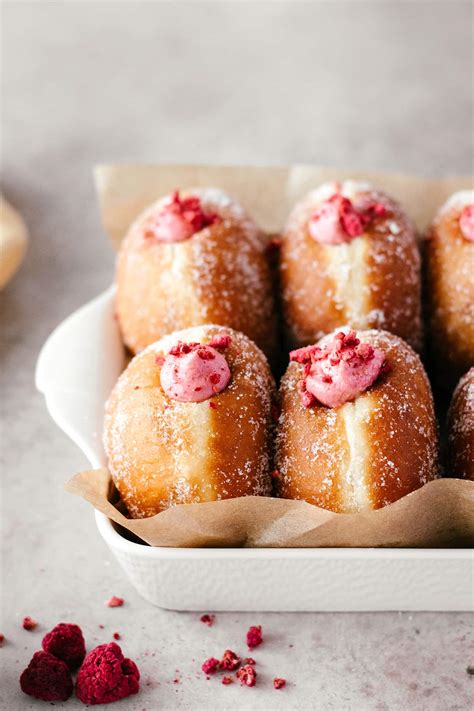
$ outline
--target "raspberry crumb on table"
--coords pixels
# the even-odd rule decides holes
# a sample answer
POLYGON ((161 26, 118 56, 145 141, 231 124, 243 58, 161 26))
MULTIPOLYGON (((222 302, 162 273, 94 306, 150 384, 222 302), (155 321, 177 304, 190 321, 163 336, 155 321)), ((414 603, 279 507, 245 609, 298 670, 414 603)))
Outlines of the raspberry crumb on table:
POLYGON ((202 671, 206 674, 212 674, 216 672, 220 664, 219 660, 213 657, 211 657, 204 661, 201 667, 202 671))
POLYGON ((1 647, 5 639, 4 635, 0 633, 0 645, 1 647))
POLYGON ((233 683, 233 678, 229 676, 223 676, 222 681, 221 683, 224 685, 228 685, 233 683))
POLYGON ((274 678, 273 683, 275 689, 281 689, 285 687, 286 683, 286 679, 280 678, 274 678))
POLYGON ((260 645, 263 641, 262 628, 259 624, 258 626, 251 626, 247 632, 246 638, 247 644, 250 649, 254 648, 260 645))
POLYGON ((124 603, 124 599, 121 598, 116 596, 112 596, 106 603, 107 606, 112 608, 117 607, 122 607, 124 603))
POLYGON ((246 665, 237 671, 236 676, 240 681, 241 685, 245 685, 249 687, 253 687, 256 683, 257 674, 254 668, 250 665, 246 665))
POLYGON ((121 639, 121 637, 120 633, 116 632, 113 633, 113 637, 116 641, 117 640, 121 639))
POLYGON ((209 627, 212 626, 215 620, 215 615, 213 614, 204 614, 200 617, 200 621, 205 624, 209 626, 209 627))
POLYGON ((36 628, 38 624, 37 621, 36 621, 29 616, 25 616, 23 619, 22 625, 25 630, 30 631, 36 628))
POLYGON ((222 659, 220 663, 220 669, 226 670, 228 671, 232 671, 236 669, 240 666, 241 660, 239 656, 235 654, 232 650, 227 649, 224 653, 222 659))

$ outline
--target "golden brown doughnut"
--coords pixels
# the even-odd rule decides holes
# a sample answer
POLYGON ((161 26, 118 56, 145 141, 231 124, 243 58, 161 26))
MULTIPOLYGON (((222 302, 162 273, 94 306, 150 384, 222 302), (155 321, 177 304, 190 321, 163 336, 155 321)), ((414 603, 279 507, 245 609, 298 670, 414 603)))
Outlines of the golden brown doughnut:
MULTIPOLYGON (((303 404, 305 368, 300 362, 290 362, 280 386, 281 412, 277 428, 276 447, 277 484, 278 495, 285 498, 300 499, 335 512, 348 513, 380 508, 395 501, 437 476, 437 431, 430 385, 419 357, 402 339, 384 331, 368 330, 358 332, 357 336, 363 348, 382 352, 386 362, 372 385, 353 399, 337 407, 328 407, 317 401, 309 406, 303 404)), ((336 331, 318 344, 335 343, 336 331)))
POLYGON ((219 189, 200 189, 181 192, 181 201, 197 196, 205 213, 219 216, 218 220, 181 241, 169 242, 158 241, 152 234, 153 222, 167 204, 172 200, 172 195, 163 198, 146 210, 132 225, 121 246, 117 263, 117 312, 125 343, 135 354, 168 333, 181 329, 208 323, 221 324, 243 332, 259 346, 270 358, 275 352, 276 325, 271 274, 266 251, 266 239, 239 204, 219 189))
POLYGON ((357 329, 375 328, 390 331, 403 338, 418 351, 421 347, 422 337, 420 298, 420 258, 413 225, 400 206, 388 196, 365 183, 346 181, 342 183, 326 183, 310 193, 294 207, 282 237, 280 257, 280 275, 287 333, 290 343, 295 347, 314 343, 326 333, 345 324, 357 329), (355 237, 346 236, 346 241, 339 243, 322 243, 312 236, 310 224, 313 217, 330 205, 335 196, 348 199, 346 207, 350 212, 356 209, 356 218, 362 217, 365 222, 355 237))
POLYGON ((474 205, 474 191, 462 191, 452 195, 450 199, 442 206, 428 232, 425 245, 426 253, 427 300, 429 306, 431 350, 439 384, 446 390, 454 386, 458 380, 474 363, 474 242, 462 233, 460 226, 460 217, 469 205, 474 205))
POLYGON ((135 518, 151 516, 174 504, 203 502, 249 495, 269 495, 271 490, 271 412, 275 388, 266 358, 256 345, 243 334, 217 325, 204 325, 176 332, 151 345, 134 357, 116 384, 106 406, 104 442, 112 477, 131 516, 135 518), (222 391, 199 402, 179 401, 167 395, 162 385, 167 355, 180 342, 195 344, 208 344, 223 335, 231 336, 231 343, 221 351, 230 370, 230 382, 222 391))
POLYGON ((448 442, 446 464, 446 471, 449 476, 468 479, 474 481, 474 368, 471 368, 459 381, 453 396, 448 415, 448 442))

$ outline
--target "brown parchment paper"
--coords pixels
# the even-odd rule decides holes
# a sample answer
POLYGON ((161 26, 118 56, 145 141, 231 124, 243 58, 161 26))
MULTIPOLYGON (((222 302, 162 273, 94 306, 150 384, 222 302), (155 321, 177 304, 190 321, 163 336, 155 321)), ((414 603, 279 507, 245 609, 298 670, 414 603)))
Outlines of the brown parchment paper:
MULTIPOLYGON (((451 479, 436 480, 383 509, 350 515, 333 513, 304 502, 262 497, 246 497, 216 502, 176 506, 147 519, 128 519, 123 514, 108 471, 100 469, 76 474, 66 485, 67 490, 85 499, 116 523, 150 545, 178 547, 415 547, 462 546, 474 544, 474 482, 451 479)), ((365 180, 390 193, 401 202, 414 221, 421 235, 439 207, 454 191, 472 187, 474 180, 468 177, 450 177, 442 179, 430 179, 394 174, 343 170, 305 165, 286 167, 232 166, 126 165, 101 165, 96 168, 95 177, 102 222, 107 234, 116 248, 136 216, 156 199, 176 188, 209 186, 222 188, 237 198, 266 232, 275 233, 281 229, 293 204, 309 190, 328 180, 365 180)))
POLYGON ((220 187, 238 199, 264 230, 273 233, 281 229, 292 206, 307 192, 325 181, 350 179, 367 181, 388 192, 401 202, 414 221, 419 231, 423 231, 440 205, 455 191, 472 187, 474 183, 472 177, 449 177, 441 179, 429 179, 390 173, 379 173, 338 169, 306 165, 296 165, 284 167, 238 166, 128 165, 100 165, 95 170, 95 178, 103 226, 113 244, 117 248, 127 229, 140 212, 160 197, 177 188, 202 187, 220 187))
POLYGON ((452 479, 436 480, 383 509, 356 514, 335 514, 302 501, 252 496, 207 503, 178 505, 149 518, 141 519, 127 519, 112 502, 114 494, 109 473, 105 468, 77 473, 66 485, 67 491, 79 495, 112 520, 150 545, 174 547, 427 547, 466 546, 474 544, 474 482, 452 479))

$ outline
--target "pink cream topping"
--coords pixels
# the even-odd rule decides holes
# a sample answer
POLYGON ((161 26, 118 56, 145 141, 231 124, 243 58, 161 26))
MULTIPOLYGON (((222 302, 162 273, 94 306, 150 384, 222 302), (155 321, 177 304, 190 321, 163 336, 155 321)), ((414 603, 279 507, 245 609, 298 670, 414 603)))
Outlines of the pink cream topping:
POLYGON ((298 384, 303 405, 308 408, 317 403, 334 408, 354 399, 370 387, 381 373, 388 371, 384 351, 361 342, 354 330, 347 333, 339 332, 322 346, 309 346, 290 352, 290 360, 304 365, 304 377, 298 384))
POLYGON ((230 381, 231 375, 229 367, 225 358, 216 348, 227 348, 231 340, 229 336, 217 336, 207 345, 180 342, 169 351, 165 358, 157 357, 156 361, 161 367, 160 379, 162 387, 169 398, 183 402, 201 402, 224 390, 230 381))
POLYGON ((207 213, 203 210, 200 199, 195 196, 180 198, 179 191, 174 191, 156 214, 152 216, 145 231, 145 237, 152 237, 159 241, 168 243, 184 241, 206 227, 220 221, 220 217, 215 213, 207 213))
POLYGON ((470 241, 474 241, 474 204, 465 206, 461 214, 459 220, 459 224, 461 232, 464 238, 470 241))
POLYGON ((374 217, 380 217, 386 215, 386 207, 380 202, 368 202, 357 209, 349 199, 336 192, 320 206, 310 217, 308 227, 311 236, 317 241, 323 244, 336 245, 349 242, 356 237, 362 235, 368 225, 374 217))

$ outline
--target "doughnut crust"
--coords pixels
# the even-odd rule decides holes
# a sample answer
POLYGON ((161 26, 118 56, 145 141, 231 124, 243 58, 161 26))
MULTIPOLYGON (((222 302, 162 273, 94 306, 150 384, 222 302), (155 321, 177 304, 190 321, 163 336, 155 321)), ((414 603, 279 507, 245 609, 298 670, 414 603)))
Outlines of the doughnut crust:
POLYGON ((191 195, 199 197, 204 210, 218 214, 222 219, 198 232, 183 242, 165 243, 145 237, 146 226, 151 216, 161 208, 166 198, 160 200, 143 213, 130 228, 121 246, 117 262, 117 312, 124 340, 131 352, 136 353, 165 335, 176 330, 209 323, 224 325, 243 332, 271 358, 275 350, 276 326, 272 279, 266 251, 266 238, 240 206, 219 189, 195 189, 182 192, 183 197, 191 195))
POLYGON ((474 363, 474 243, 464 238, 460 230, 459 221, 460 214, 465 206, 474 203, 474 191, 462 191, 455 194, 442 206, 428 232, 425 245, 426 261, 427 299, 429 310, 431 349, 439 383, 446 389, 453 387, 458 380, 474 363))
POLYGON ((276 465, 279 471, 277 482, 278 495, 284 498, 301 499, 323 508, 342 513, 351 513, 380 508, 399 499, 437 476, 437 430, 430 386, 419 357, 401 338, 383 331, 369 330, 357 332, 360 340, 384 351, 390 371, 380 376, 370 388, 355 399, 337 408, 330 408, 317 404, 309 408, 303 406, 297 385, 302 375, 302 366, 293 362, 289 364, 280 386, 281 411, 276 436, 276 465))
POLYGON ((271 491, 271 411, 276 388, 265 356, 245 335, 217 325, 207 325, 176 332, 149 346, 132 360, 117 382, 107 403, 104 432, 104 443, 112 478, 132 518, 151 516, 175 504, 204 502, 250 495, 269 495, 271 491), (156 359, 166 355, 178 341, 207 343, 216 335, 230 335, 233 342, 223 351, 231 372, 231 381, 225 390, 203 402, 181 402, 167 397, 161 387, 160 376, 161 367, 156 359))
POLYGON ((356 329, 384 329, 402 337, 417 350, 421 349, 422 338, 420 288, 420 258, 413 225, 400 206, 388 196, 365 183, 346 181, 339 185, 341 195, 353 201, 364 199, 383 203, 387 209, 386 214, 372 221, 362 235, 345 244, 333 245, 320 244, 311 235, 308 228, 308 220, 317 208, 335 192, 336 184, 328 183, 313 191, 294 207, 282 237, 280 257, 280 277, 287 335, 291 346, 298 347, 315 343, 325 334, 340 326, 347 324, 356 329))
POLYGON ((446 466, 447 475, 457 478, 462 478, 474 481, 474 368, 471 368, 461 379, 454 392, 448 415, 448 440, 446 466))

